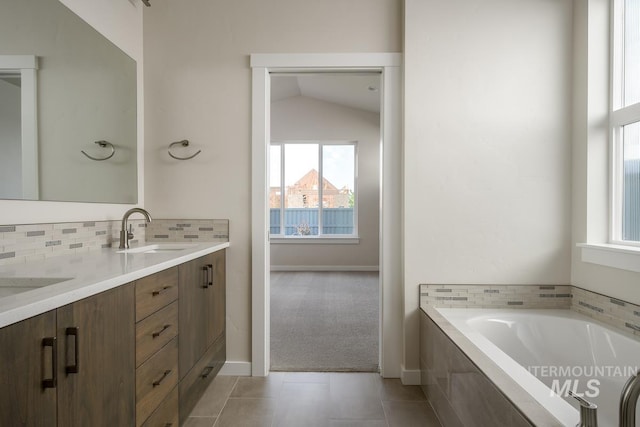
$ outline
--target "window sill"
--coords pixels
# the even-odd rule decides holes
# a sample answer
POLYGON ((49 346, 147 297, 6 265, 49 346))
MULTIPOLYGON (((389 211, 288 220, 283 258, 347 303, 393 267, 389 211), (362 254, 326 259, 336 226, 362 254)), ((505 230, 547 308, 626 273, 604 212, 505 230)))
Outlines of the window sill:
POLYGON ((581 250, 581 261, 626 270, 636 272, 640 272, 640 247, 610 244, 592 244, 582 243, 577 245, 581 250))
POLYGON ((332 245, 335 244, 359 244, 361 239, 357 236, 339 237, 317 237, 313 236, 309 237, 299 237, 292 236, 288 237, 270 237, 270 244, 328 244, 332 245))

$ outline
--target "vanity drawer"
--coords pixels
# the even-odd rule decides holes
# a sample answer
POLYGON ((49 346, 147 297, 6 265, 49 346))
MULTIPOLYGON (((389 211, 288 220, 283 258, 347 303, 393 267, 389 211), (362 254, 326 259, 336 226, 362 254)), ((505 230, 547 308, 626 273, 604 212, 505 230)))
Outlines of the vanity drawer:
POLYGON ((178 268, 174 267, 136 281, 135 289, 136 297, 136 321, 139 321, 152 314, 158 310, 174 301, 178 299, 178 268))
POLYGON ((157 409, 147 420, 141 427, 179 427, 178 400, 178 387, 176 386, 160 404, 157 409))
POLYGON ((180 382, 179 388, 180 400, 180 412, 181 424, 185 421, 208 386, 220 370, 224 364, 226 359, 226 342, 224 333, 219 339, 214 342, 205 353, 202 358, 198 360, 194 366, 180 382))
POLYGON ((152 355, 163 347, 177 335, 178 331, 178 302, 174 301, 173 303, 149 316, 136 324, 136 367, 138 367, 152 355))
POLYGON ((178 383, 178 373, 177 369, 178 353, 178 340, 176 336, 175 338, 136 370, 136 426, 141 426, 153 412, 157 408, 160 403, 178 383))

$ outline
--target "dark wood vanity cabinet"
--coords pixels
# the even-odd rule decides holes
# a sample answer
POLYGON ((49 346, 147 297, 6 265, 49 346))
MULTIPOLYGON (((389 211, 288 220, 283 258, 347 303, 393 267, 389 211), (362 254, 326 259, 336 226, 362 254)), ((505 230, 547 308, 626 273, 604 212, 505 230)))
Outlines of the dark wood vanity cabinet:
POLYGON ((54 310, 0 329, 0 397, 0 426, 56 426, 56 388, 53 388, 55 353, 58 344, 55 340, 56 314, 54 310), (50 387, 43 387, 46 381, 50 387))
POLYGON ((179 281, 180 285, 179 296, 179 365, 180 381, 179 388, 180 416, 181 422, 187 417, 210 382, 220 370, 226 359, 225 330, 226 250, 221 250, 189 262, 179 266, 179 281))
POLYGON ((173 267, 136 281, 136 426, 154 427, 171 425, 178 426, 178 331, 178 267, 173 267))
POLYGON ((133 425, 135 418, 135 337, 134 314, 134 285, 130 283, 68 305, 57 309, 58 367, 58 426, 126 426, 133 425))
POLYGON ((66 427, 133 426, 152 427, 171 425, 175 427, 186 418, 226 360, 225 326, 226 252, 222 250, 160 272, 0 329, 0 426, 62 426, 66 427))
POLYGON ((128 284, 82 300, 0 329, 0 394, 0 426, 125 426, 133 424, 135 413, 135 341, 133 319, 134 313, 133 284, 128 284))

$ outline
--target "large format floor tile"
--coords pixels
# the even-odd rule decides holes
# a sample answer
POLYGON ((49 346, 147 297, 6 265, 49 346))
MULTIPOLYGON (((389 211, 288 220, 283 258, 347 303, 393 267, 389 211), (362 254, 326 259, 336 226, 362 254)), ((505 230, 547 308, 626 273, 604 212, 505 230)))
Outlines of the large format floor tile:
POLYGON ((273 372, 267 378, 255 377, 216 377, 194 409, 186 423, 186 427, 350 427, 441 427, 419 386, 404 386, 398 379, 383 379, 377 374, 369 373, 273 372))

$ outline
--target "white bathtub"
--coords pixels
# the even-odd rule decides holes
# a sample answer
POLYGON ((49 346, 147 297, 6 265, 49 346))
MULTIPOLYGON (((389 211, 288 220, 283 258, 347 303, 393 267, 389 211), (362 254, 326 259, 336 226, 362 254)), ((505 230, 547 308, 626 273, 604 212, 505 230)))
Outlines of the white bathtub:
MULTIPOLYGON (((572 391, 587 392, 584 398, 598 405, 598 419, 600 427, 617 427, 619 398, 624 383, 640 366, 640 340, 570 310, 481 309, 437 308, 441 314, 565 425, 574 427, 579 419, 578 406, 574 399, 568 396, 561 398, 551 390, 566 392, 566 380, 572 391)), ((635 418, 640 421, 640 404, 635 418)))

